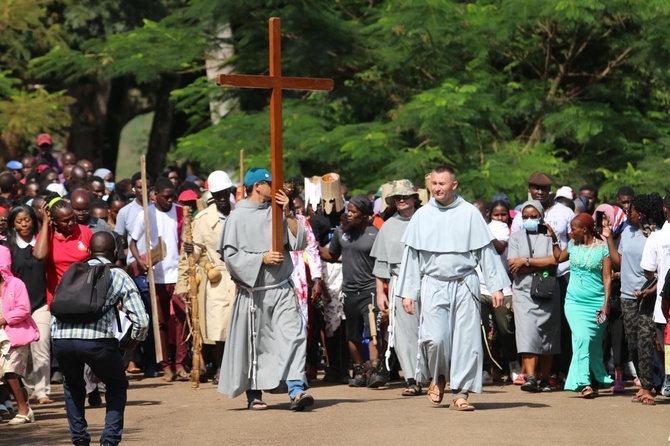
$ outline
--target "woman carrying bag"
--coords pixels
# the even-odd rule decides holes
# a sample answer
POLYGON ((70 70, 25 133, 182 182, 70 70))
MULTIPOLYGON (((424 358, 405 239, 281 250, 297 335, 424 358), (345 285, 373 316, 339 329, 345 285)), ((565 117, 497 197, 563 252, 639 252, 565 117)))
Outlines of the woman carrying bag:
POLYGON ((555 275, 558 263, 552 253, 552 240, 546 233, 546 227, 543 222, 544 208, 538 200, 530 200, 522 205, 523 230, 515 232, 510 238, 508 250, 508 261, 510 272, 514 275, 513 288, 513 297, 514 315, 517 350, 522 356, 522 365, 526 373, 526 381, 520 388, 524 391, 535 392, 552 390, 549 380, 554 355, 560 353, 560 294, 555 275))

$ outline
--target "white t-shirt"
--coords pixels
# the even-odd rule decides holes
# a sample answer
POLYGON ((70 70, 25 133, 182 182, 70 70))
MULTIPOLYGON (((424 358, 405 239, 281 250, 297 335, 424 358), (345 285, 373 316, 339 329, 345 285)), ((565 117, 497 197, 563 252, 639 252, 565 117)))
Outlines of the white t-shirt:
POLYGON ((654 320, 656 323, 665 324, 666 320, 661 309, 661 293, 664 287, 665 277, 667 272, 670 267, 670 225, 666 222, 660 230, 650 234, 645 244, 640 265, 644 270, 656 272, 658 277, 657 288, 657 295, 654 312, 654 320))
MULTIPOLYGON (((132 202, 120 209, 117 215, 116 225, 114 231, 124 238, 125 236, 128 246, 130 243, 130 235, 137 219, 143 219, 143 207, 134 200, 132 202)), ((137 240, 138 248, 142 247, 141 253, 143 253, 145 243, 144 238, 144 234, 142 234, 141 238, 137 240)), ((126 258, 126 263, 129 264, 135 261, 135 259, 129 249, 126 258)), ((150 204, 151 207, 154 204, 150 204)))
MULTIPOLYGON (((559 245, 562 250, 566 248, 568 243, 568 235, 571 231, 570 223, 575 217, 574 212, 569 208, 559 203, 555 203, 545 214, 544 221, 549 224, 558 237, 559 245)), ((512 224, 512 234, 523 228, 522 212, 519 212, 515 217, 512 224)), ((570 263, 567 261, 559 264, 557 270, 557 277, 563 276, 569 272, 570 263)))
MULTIPOLYGON (((158 245, 158 237, 161 236, 166 245, 167 256, 160 262, 154 266, 154 273, 155 283, 162 284, 173 284, 177 282, 178 276, 179 248, 177 227, 178 225, 176 209, 178 205, 173 205, 168 212, 161 212, 154 206, 149 206, 150 236, 150 244, 152 248, 158 245)), ((129 237, 137 242, 138 252, 143 255, 146 252, 144 238, 145 223, 143 218, 137 218, 129 237), (141 238, 142 243, 139 243, 141 238)))
MULTIPOLYGON (((495 238, 500 241, 509 242, 510 234, 510 230, 506 223, 498 221, 492 221, 487 225, 495 238)), ((490 296, 491 294, 486 285, 483 276, 480 265, 476 269, 479 277, 480 285, 480 294, 490 296)), ((508 271, 508 263, 507 261, 508 251, 506 247, 505 250, 500 256, 505 270, 508 271)), ((512 288, 510 284, 502 290, 504 296, 512 296, 512 288)))

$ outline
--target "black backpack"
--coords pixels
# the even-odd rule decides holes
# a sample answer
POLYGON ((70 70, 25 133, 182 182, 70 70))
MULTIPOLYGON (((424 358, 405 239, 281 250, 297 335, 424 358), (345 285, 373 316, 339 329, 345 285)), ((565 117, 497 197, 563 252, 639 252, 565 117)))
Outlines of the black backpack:
MULTIPOLYGON (((86 261, 74 263, 66 270, 57 286, 50 308, 51 314, 63 323, 89 323, 96 322, 109 311, 113 309, 117 311, 117 305, 121 297, 111 305, 106 305, 107 297, 111 276, 110 269, 117 266, 107 263, 101 263, 92 265, 86 261)), ((117 314, 117 321, 120 327, 120 322, 117 314)))

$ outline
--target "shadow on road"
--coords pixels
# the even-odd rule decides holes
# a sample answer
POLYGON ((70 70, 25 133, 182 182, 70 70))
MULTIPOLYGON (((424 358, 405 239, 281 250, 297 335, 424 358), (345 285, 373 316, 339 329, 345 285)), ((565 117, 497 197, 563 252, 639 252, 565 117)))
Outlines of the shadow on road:
MULTIPOLYGON (((519 402, 473 402, 472 404, 474 405, 477 411, 484 410, 508 409, 521 407, 536 408, 547 408, 552 406, 545 404, 537 403, 519 402)), ((447 403, 446 405, 440 406, 440 408, 449 409, 449 405, 447 403)))
MULTIPOLYGON (((348 404, 367 403, 375 401, 388 401, 388 398, 380 399, 362 398, 364 399, 316 399, 314 405, 307 411, 314 411, 321 408, 332 407, 342 404, 348 404)), ((290 407, 290 402, 285 402, 287 403, 273 404, 269 405, 268 411, 274 411, 278 410, 283 411, 288 411, 290 407)), ((244 407, 229 409, 230 411, 237 412, 248 411, 245 405, 244 407)))

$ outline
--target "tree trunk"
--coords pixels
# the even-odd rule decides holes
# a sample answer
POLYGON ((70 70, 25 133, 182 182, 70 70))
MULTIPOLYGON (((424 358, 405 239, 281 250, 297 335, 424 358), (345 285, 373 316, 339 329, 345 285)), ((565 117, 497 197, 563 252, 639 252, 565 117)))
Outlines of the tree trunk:
POLYGON ((154 107, 154 113, 146 157, 147 171, 154 179, 158 177, 162 169, 166 164, 168 154, 172 140, 172 127, 175 115, 175 108, 174 104, 170 99, 170 95, 171 91, 179 87, 180 80, 180 76, 175 74, 162 74, 160 83, 156 93, 154 107))
POLYGON ((75 85, 69 89, 68 94, 77 100, 70 108, 72 123, 66 145, 68 149, 74 153, 77 159, 89 159, 97 168, 101 165, 104 148, 104 129, 108 113, 107 105, 111 91, 111 82, 104 80, 96 80, 94 81, 75 85))

